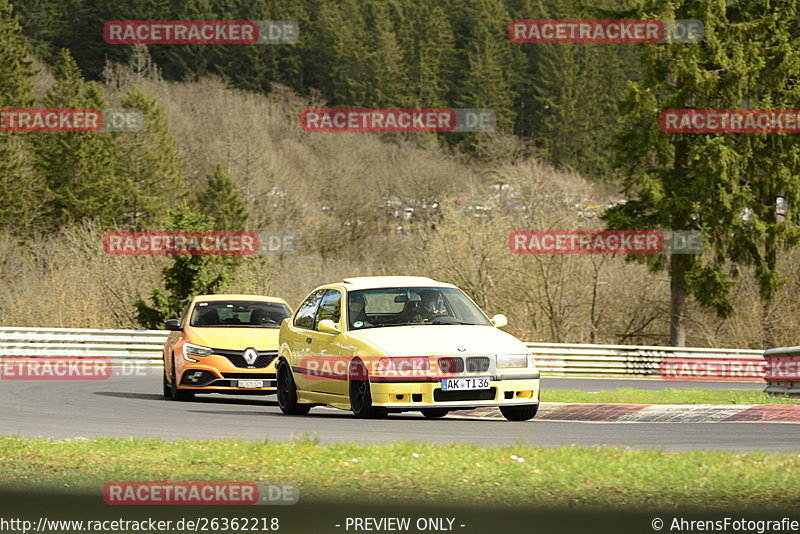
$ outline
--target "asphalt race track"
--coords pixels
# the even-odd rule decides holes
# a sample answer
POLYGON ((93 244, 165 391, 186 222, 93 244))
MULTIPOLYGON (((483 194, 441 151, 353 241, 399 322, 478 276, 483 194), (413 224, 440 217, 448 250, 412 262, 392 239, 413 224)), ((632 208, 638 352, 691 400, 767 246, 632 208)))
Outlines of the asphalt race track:
MULTIPOLYGON (((393 415, 387 420, 363 421, 354 419, 350 413, 326 408, 315 408, 308 417, 292 417, 281 414, 273 397, 207 395, 193 402, 174 402, 161 397, 161 372, 139 376, 116 376, 100 381, 0 381, 0 434, 50 438, 143 437, 170 439, 203 439, 236 438, 248 440, 286 440, 311 435, 328 442, 388 442, 401 439, 437 442, 460 442, 487 445, 510 445, 521 442, 537 446, 554 446, 570 444, 623 446, 669 450, 708 449, 727 450, 800 451, 800 425, 772 423, 629 423, 625 424, 547 421, 513 422, 472 419, 427 420, 415 413, 393 415)), ((547 379, 544 387, 579 388, 590 391, 620 387, 673 387, 677 384, 658 381, 547 379)), ((758 388, 762 385, 741 383, 734 386, 758 388)))

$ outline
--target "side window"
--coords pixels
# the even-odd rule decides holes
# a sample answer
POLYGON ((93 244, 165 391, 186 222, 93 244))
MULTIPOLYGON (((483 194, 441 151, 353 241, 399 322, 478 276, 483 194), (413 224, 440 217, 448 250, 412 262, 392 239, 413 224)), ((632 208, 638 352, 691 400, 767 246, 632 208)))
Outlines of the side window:
POLYGON ((307 329, 312 329, 314 325, 314 320, 318 305, 324 294, 325 290, 320 290, 311 294, 300 306, 294 320, 294 326, 307 329))
POLYGON ((341 307, 341 293, 336 290, 327 290, 322 300, 316 316, 316 320, 314 324, 314 330, 321 320, 329 319, 336 323, 338 323, 340 319, 341 307))

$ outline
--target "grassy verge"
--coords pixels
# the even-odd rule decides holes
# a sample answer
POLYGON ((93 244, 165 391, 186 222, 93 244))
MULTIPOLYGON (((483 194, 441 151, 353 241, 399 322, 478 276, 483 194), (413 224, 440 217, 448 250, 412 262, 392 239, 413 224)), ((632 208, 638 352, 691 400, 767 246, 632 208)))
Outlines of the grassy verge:
POLYGON ((57 489, 99 492, 107 481, 144 480, 165 481, 178 480, 293 481, 300 484, 301 499, 453 504, 477 503, 494 506, 561 506, 661 508, 703 505, 709 508, 752 507, 756 502, 761 510, 795 507, 800 500, 800 456, 783 454, 637 451, 627 449, 566 447, 547 449, 518 446, 491 448, 457 444, 439 445, 400 442, 387 445, 323 445, 312 439, 289 442, 198 441, 166 442, 158 440, 111 439, 54 441, 50 440, 8 437, 0 438, 0 486, 57 489))
POLYGON ((691 389, 685 390, 670 389, 654 391, 629 388, 625 388, 614 391, 584 392, 578 391, 542 389, 541 400, 545 402, 590 403, 668 404, 796 404, 800 404, 800 398, 781 395, 775 395, 767 394, 761 391, 736 391, 691 389))

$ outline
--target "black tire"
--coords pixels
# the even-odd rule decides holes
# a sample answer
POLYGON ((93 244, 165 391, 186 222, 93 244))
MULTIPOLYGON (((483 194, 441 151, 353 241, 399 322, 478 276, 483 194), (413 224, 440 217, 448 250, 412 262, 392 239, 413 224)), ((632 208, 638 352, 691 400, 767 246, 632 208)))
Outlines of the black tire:
POLYGON ((277 398, 279 406, 282 412, 287 415, 305 415, 309 413, 312 405, 306 404, 300 404, 297 399, 297 391, 291 371, 286 363, 279 363, 277 370, 277 398))
POLYGON ((503 416, 509 421, 526 421, 534 418, 538 410, 538 404, 530 404, 532 405, 512 406, 501 406, 500 410, 503 416))
POLYGON ((389 414, 386 408, 372 406, 371 390, 368 375, 362 363, 355 363, 351 369, 351 375, 349 389, 349 393, 351 409, 357 418, 384 418, 389 414))
POLYGON ((447 409, 433 409, 425 409, 421 410, 422 414, 425 418, 433 419, 445 417, 451 411, 447 409))
POLYGON ((194 391, 180 390, 178 387, 178 378, 173 360, 172 367, 172 380, 170 388, 170 399, 177 401, 190 401, 194 399, 195 395, 194 391))
POLYGON ((163 372, 163 388, 162 392, 164 397, 168 399, 171 399, 171 385, 167 379, 166 372, 166 367, 163 372))

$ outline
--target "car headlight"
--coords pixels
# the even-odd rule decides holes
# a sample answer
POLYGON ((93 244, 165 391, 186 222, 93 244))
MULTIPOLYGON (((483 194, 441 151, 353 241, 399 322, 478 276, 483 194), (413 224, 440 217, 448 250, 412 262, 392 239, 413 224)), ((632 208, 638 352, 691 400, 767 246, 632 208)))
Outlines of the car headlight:
POLYGON ((183 346, 183 356, 185 360, 192 362, 196 362, 199 361, 188 356, 194 356, 203 357, 211 355, 213 353, 212 349, 205 347, 186 342, 183 346))
POLYGON ((497 354, 497 368, 523 368, 528 367, 528 354, 497 354))

